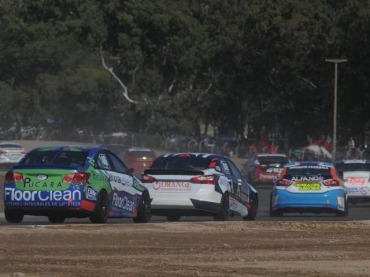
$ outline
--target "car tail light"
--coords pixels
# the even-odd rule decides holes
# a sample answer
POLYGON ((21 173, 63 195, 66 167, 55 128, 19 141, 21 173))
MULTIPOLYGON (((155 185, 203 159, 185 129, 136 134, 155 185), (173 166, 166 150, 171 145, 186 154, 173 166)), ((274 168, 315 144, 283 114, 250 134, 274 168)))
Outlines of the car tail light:
POLYGON ((180 154, 179 157, 182 158, 191 158, 191 154, 186 153, 184 154, 180 154))
POLYGON ((153 176, 147 175, 143 175, 141 181, 144 183, 151 183, 156 182, 156 180, 153 176))
POLYGON ((263 167, 259 166, 261 165, 256 165, 255 170, 256 173, 259 174, 263 173, 264 171, 263 167))
POLYGON ((153 161, 153 158, 147 157, 139 157, 135 159, 137 160, 136 161, 140 162, 147 161, 145 162, 153 161))
POLYGON ((64 176, 63 182, 70 183, 72 183, 80 185, 86 185, 88 180, 90 176, 90 174, 85 172, 80 172, 82 173, 69 174, 64 176))
POLYGON ((202 175, 200 176, 198 176, 191 178, 190 182, 192 183, 199 184, 209 184, 213 185, 217 183, 218 177, 217 175, 205 175, 207 176, 202 175))
POLYGON ((11 183, 23 181, 23 175, 20 173, 12 172, 8 172, 5 176, 5 183, 11 183))
POLYGON ((9 152, 5 150, 0 150, 0 154, 7 154, 9 152))
POLYGON ((338 180, 334 179, 329 179, 322 182, 327 186, 340 186, 341 184, 338 180))
POLYGON ((280 179, 275 182, 276 186, 290 186, 293 182, 293 181, 286 179, 280 179))

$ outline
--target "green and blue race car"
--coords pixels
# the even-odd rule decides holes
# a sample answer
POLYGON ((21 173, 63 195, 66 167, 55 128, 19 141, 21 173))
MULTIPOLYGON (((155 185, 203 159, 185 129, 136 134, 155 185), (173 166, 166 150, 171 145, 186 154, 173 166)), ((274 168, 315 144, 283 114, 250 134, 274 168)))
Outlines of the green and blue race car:
POLYGON ((6 173, 4 184, 4 211, 6 220, 11 223, 18 223, 22 221, 25 215, 32 215, 47 216, 51 223, 61 223, 70 217, 89 217, 92 223, 104 223, 110 218, 133 218, 134 222, 148 222, 151 217, 151 199, 148 191, 117 156, 108 150, 98 147, 64 146, 37 148, 31 151, 16 165, 6 173))

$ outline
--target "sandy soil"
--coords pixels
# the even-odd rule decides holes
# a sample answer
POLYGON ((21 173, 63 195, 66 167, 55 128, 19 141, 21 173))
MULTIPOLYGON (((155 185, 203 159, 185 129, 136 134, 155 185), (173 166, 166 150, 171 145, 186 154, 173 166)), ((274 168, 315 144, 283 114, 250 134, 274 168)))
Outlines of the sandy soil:
POLYGON ((98 225, 84 222, 80 224, 68 223, 57 225, 42 225, 36 224, 14 225, 6 224, 4 219, 0 225, 0 276, 218 276, 366 276, 370 276, 370 222, 364 221, 339 222, 295 221, 264 221, 246 222, 242 221, 220 222, 207 221, 187 222, 166 222, 139 224, 128 222, 98 225))
POLYGON ((134 224, 130 223, 97 225, 91 224, 31 225, 26 226, 8 225, 0 227, 0 260, 1 276, 351 276, 370 276, 370 262, 369 258, 370 248, 370 222, 248 222, 234 221, 232 222, 191 222, 134 224))

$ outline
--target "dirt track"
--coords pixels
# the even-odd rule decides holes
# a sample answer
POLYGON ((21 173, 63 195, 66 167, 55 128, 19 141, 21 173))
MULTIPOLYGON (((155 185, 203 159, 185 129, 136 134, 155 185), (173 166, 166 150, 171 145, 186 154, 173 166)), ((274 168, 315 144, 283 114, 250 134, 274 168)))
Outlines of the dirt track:
POLYGON ((98 225, 88 224, 40 225, 18 226, 14 225, 0 226, 1 241, 0 268, 3 276, 369 276, 370 272, 369 250, 370 246, 370 223, 356 222, 341 223, 309 222, 237 222, 192 222, 135 224, 131 223, 98 225))
POLYGON ((78 224, 68 223, 60 225, 11 225, 3 223, 0 226, 0 276, 217 276, 370 276, 370 222, 364 221, 340 222, 306 221, 296 222, 260 221, 251 222, 236 221, 226 222, 191 222, 134 224, 130 222, 99 225, 87 223, 78 224))

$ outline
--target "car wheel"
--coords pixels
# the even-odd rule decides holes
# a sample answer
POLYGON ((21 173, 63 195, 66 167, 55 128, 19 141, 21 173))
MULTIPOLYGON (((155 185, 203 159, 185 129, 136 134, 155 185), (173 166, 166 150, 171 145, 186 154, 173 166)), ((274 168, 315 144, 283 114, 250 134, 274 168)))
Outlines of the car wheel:
POLYGON ((90 217, 90 221, 93 223, 103 223, 107 222, 108 218, 108 213, 109 203, 107 194, 105 191, 101 191, 99 194, 94 212, 93 213, 90 217))
POLYGON ((251 207, 252 208, 248 209, 248 215, 245 217, 243 217, 243 220, 255 220, 258 212, 258 197, 256 197, 253 201, 251 205, 251 207))
POLYGON ((138 208, 138 213, 137 217, 133 218, 133 221, 136 223, 146 223, 150 221, 151 217, 151 200, 147 191, 145 191, 142 196, 139 207, 138 208))
POLYGON ((344 205, 345 203, 345 206, 344 211, 340 210, 337 211, 336 214, 337 217, 344 217, 348 216, 348 208, 349 204, 348 206, 348 201, 345 201, 344 205))
POLYGON ((283 215, 283 214, 282 210, 273 210, 272 207, 272 195, 270 195, 270 216, 275 217, 282 217, 283 215))
POLYGON ((48 216, 49 222, 54 223, 63 223, 65 220, 66 219, 65 216, 59 215, 50 215, 48 216))
POLYGON ((166 216, 167 220, 171 222, 176 222, 180 220, 181 216, 174 214, 176 215, 170 215, 166 216))
POLYGON ((220 211, 214 216, 214 219, 217 221, 227 221, 229 218, 229 197, 228 193, 224 193, 221 199, 220 207, 220 211))
POLYGON ((25 215, 18 211, 6 211, 4 212, 7 222, 12 223, 18 223, 22 222, 23 219, 25 215))

